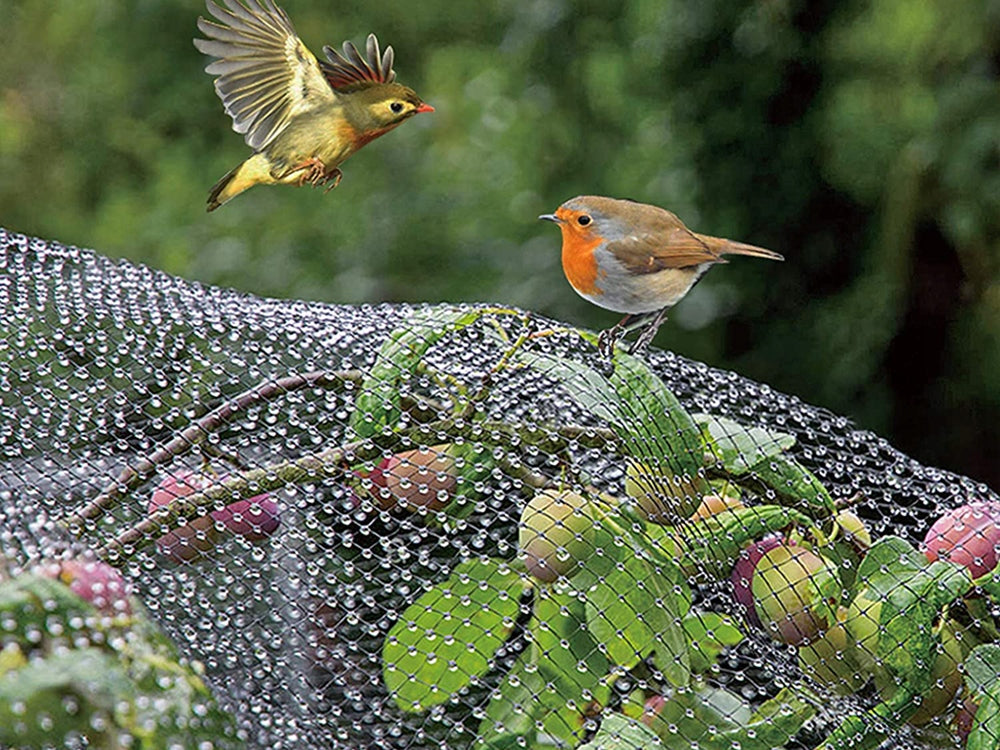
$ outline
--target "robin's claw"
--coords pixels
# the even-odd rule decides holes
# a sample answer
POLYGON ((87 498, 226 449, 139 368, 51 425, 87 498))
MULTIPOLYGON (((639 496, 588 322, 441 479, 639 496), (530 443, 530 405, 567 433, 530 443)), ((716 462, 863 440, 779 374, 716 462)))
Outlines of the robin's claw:
POLYGON ((625 330, 620 323, 610 328, 602 331, 598 335, 598 341, 597 346, 599 355, 610 359, 612 355, 617 342, 625 330))
POLYGON ((663 322, 667 319, 667 313, 669 308, 664 308, 658 312, 642 330, 635 341, 629 349, 629 354, 638 354, 645 350, 651 343, 663 322))
POLYGON ((628 349, 628 354, 633 355, 641 354, 648 346, 651 338, 646 335, 647 328, 641 333, 628 349))

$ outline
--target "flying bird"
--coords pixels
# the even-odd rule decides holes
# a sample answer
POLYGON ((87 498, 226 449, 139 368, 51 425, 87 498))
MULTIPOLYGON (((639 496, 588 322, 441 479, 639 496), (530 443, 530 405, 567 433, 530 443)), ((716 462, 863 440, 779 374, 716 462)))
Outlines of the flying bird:
POLYGON ((215 59, 205 70, 215 77, 215 89, 233 123, 233 130, 242 134, 254 153, 211 187, 207 210, 212 211, 242 192, 257 184, 327 185, 327 191, 335 187, 343 176, 339 166, 360 148, 419 113, 435 111, 410 88, 395 82, 393 47, 389 46, 382 52, 374 33, 368 36, 364 55, 349 41, 343 44, 342 53, 324 45, 325 61, 317 60, 298 36, 286 12, 271 0, 223 0, 223 5, 207 0, 207 9, 216 21, 198 18, 198 28, 207 38, 193 40, 198 50, 215 59))

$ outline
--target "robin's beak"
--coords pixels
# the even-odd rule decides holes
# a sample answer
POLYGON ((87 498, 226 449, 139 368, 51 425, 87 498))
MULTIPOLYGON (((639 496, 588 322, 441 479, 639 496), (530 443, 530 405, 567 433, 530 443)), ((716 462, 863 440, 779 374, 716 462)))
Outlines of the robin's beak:
POLYGON ((422 103, 415 109, 415 113, 430 113, 435 111, 434 107, 426 103, 422 103))
POLYGON ((538 219, 543 220, 550 221, 558 224, 563 222, 562 220, 554 214, 543 214, 538 217, 538 219))

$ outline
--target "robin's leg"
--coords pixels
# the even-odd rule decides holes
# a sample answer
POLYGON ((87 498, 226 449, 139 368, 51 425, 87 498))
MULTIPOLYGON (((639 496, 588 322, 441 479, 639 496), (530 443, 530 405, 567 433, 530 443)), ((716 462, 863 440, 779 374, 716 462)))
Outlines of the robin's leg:
POLYGON ((600 355, 610 358, 616 343, 628 330, 627 325, 633 316, 629 314, 623 317, 617 324, 608 329, 601 331, 598 336, 598 351, 600 355))
POLYGON ((658 311, 641 332, 629 350, 629 354, 636 354, 647 348, 654 338, 659 328, 667 318, 667 314, 670 308, 666 307, 658 311))

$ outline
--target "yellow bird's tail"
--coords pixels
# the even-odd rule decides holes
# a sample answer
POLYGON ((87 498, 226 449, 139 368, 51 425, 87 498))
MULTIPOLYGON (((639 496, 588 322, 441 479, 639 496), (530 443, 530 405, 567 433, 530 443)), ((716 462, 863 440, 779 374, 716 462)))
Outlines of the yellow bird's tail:
POLYGON ((207 211, 211 212, 230 200, 237 195, 257 184, 276 182, 271 174, 267 160, 262 154, 255 154, 222 177, 211 189, 207 203, 207 211))

